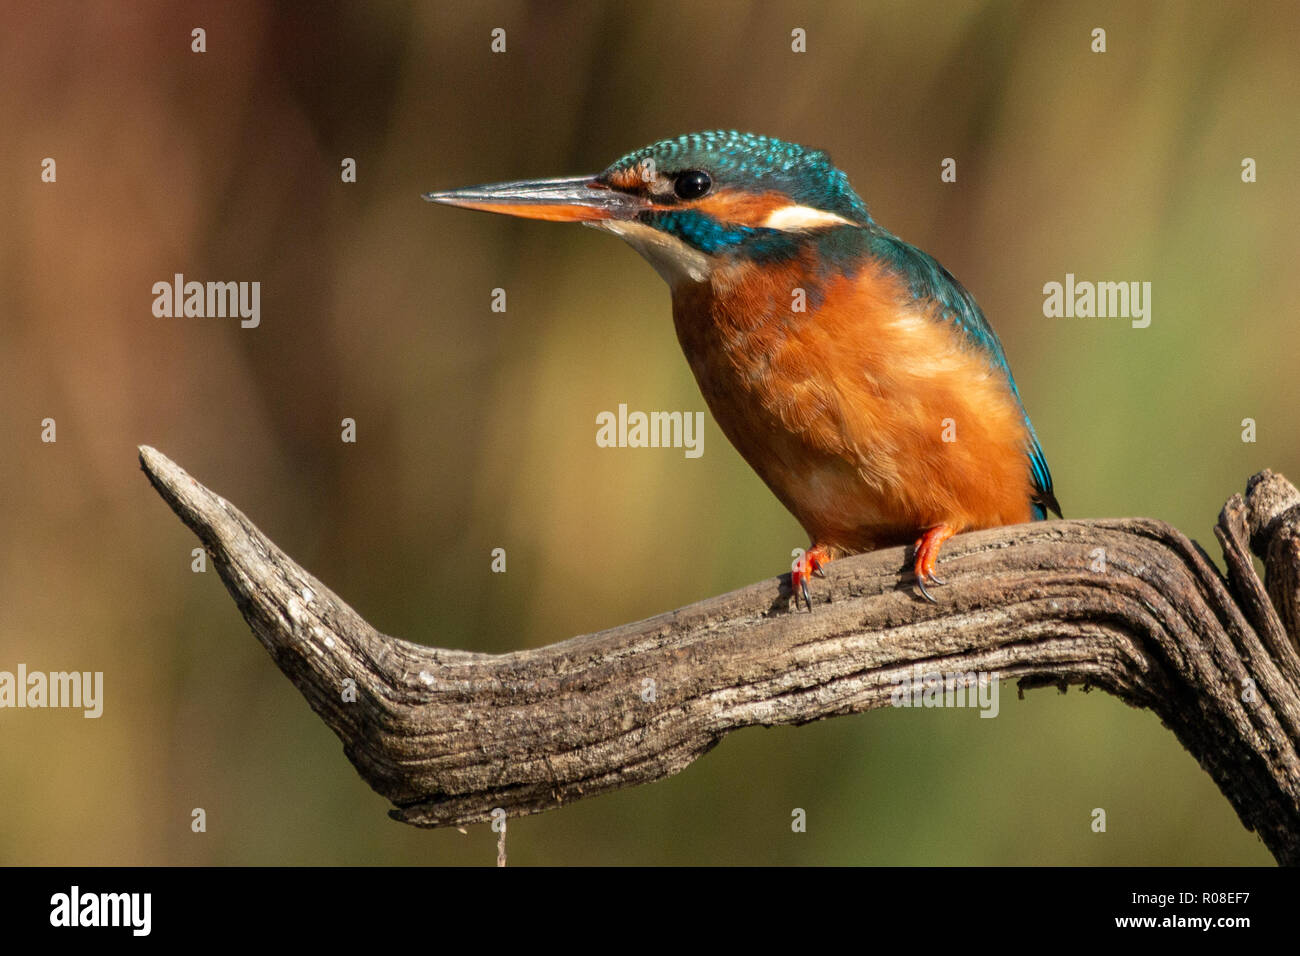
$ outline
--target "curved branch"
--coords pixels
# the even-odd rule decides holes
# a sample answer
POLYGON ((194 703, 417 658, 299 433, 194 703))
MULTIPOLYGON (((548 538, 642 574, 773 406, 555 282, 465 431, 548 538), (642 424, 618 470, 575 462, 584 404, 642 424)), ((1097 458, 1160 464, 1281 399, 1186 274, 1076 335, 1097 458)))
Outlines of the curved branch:
POLYGON ((205 545, 244 618, 275 661, 337 735, 362 778, 396 805, 393 818, 423 827, 486 821, 495 807, 520 816, 605 791, 652 781, 679 771, 737 727, 800 723, 887 706, 899 687, 926 674, 990 674, 1031 686, 1081 684, 1102 688, 1132 705, 1153 710, 1216 781, 1248 829, 1256 831, 1281 863, 1300 864, 1300 618, 1300 495, 1285 479, 1264 471, 1226 505, 1216 529, 1228 565, 1225 579, 1196 544, 1165 523, 1148 519, 1043 522, 959 535, 944 548, 945 587, 938 607, 915 599, 900 548, 835 561, 812 614, 790 613, 788 574, 644 621, 532 650, 496 655, 430 648, 382 635, 266 538, 243 514, 147 446, 139 458, 153 486, 205 545), (1254 574, 1248 540, 1267 563, 1268 591, 1254 574))

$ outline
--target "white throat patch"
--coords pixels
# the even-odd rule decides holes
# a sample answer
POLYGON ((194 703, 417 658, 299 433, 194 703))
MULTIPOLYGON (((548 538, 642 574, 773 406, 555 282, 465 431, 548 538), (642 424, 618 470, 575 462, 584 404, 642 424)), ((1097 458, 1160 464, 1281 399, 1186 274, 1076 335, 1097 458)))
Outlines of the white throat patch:
POLYGON ((613 233, 623 239, 645 258, 674 290, 682 282, 704 282, 709 279, 713 266, 709 256, 671 235, 641 223, 631 221, 602 220, 583 223, 589 226, 613 233))
MULTIPOLYGON (((639 222, 622 220, 584 221, 587 226, 609 232, 622 238, 646 259, 673 289, 685 282, 699 283, 709 281, 718 261, 672 235, 639 222)), ((803 205, 790 205, 772 211, 761 225, 766 228, 795 232, 841 225, 855 225, 851 221, 833 213, 803 205)))

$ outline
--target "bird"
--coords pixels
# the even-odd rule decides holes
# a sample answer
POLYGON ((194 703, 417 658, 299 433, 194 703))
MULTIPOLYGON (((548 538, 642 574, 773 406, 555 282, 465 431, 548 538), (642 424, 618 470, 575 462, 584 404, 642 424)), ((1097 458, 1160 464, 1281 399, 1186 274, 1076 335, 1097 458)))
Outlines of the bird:
POLYGON ((809 535, 809 547, 793 551, 790 594, 812 610, 809 580, 838 557, 910 543, 912 570, 920 599, 938 603, 930 588, 947 583, 935 573, 941 547, 956 533, 1061 516, 1048 464, 997 335, 970 292, 932 256, 881 226, 826 152, 763 135, 716 129, 664 139, 629 153, 594 175, 499 183, 423 194, 431 202, 533 219, 577 223, 615 234, 643 255, 670 287, 675 332, 709 410, 723 434, 809 535))

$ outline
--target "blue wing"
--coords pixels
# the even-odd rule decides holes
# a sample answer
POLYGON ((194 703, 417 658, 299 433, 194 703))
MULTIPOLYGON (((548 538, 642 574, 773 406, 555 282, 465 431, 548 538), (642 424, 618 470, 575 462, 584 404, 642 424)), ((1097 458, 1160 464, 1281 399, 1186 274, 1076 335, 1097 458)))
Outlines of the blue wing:
POLYGON ((873 255, 895 267, 907 280, 914 296, 936 302, 945 318, 954 323, 974 346, 986 353, 996 368, 1004 373, 1023 414, 1029 438, 1026 450, 1036 495, 1033 505, 1036 520, 1045 519, 1049 510, 1061 516, 1060 507, 1054 494, 1051 474, 1034 428, 1030 421, 1000 342, 972 295, 933 257, 876 226, 871 232, 870 247, 873 255))

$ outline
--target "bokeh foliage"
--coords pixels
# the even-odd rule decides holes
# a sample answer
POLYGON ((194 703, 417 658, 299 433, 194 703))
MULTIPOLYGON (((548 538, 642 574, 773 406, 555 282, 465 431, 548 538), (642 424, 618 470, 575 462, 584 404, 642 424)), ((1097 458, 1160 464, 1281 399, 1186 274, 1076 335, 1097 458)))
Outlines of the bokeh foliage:
MULTIPOLYGON (((6 3, 0 13, 0 408, 0 668, 104 670, 106 715, 0 710, 0 863, 492 863, 494 834, 402 828, 351 770, 334 739, 252 639, 215 575, 190 572, 191 539, 137 472, 134 446, 151 443, 229 499, 383 631, 435 645, 492 652, 537 645, 649 615, 780 573, 802 532, 708 421, 704 457, 595 447, 599 410, 704 408, 671 330, 666 287, 627 247, 592 231, 431 208, 419 192, 501 179, 591 172, 638 144, 694 129, 741 128, 828 148, 882 223, 934 254, 970 287, 1002 336, 1070 517, 1152 515, 1206 542, 1221 502, 1265 465, 1300 479, 1294 370, 1300 342, 1297 7, 1288 3, 638 3, 6 3), (174 275, 262 282, 262 324, 152 317, 150 286, 174 275), (1153 324, 1140 331, 1121 320, 1044 318, 1041 288, 1065 276, 1153 282, 1153 324), (508 573, 489 574, 489 551, 507 548, 508 573), (340 184, 339 162, 356 157, 360 182, 340 184), (338 441, 343 416, 358 420, 358 444, 338 441), (38 181, 44 156, 57 158, 58 184, 38 181), (508 53, 489 52, 491 28, 507 29, 508 53), (58 420, 58 444, 38 441, 44 417, 58 420), (958 183, 940 183, 939 162, 957 158, 958 183), (1090 53, 1090 30, 1107 29, 1108 53, 1090 53), (1259 182, 1240 182, 1244 156, 1258 160, 1259 182), (207 809, 208 833, 191 834, 189 813, 207 809), (207 29, 207 53, 189 52, 193 27, 207 29), (790 52, 792 28, 807 30, 808 53, 790 52), (505 315, 488 310, 495 287, 509 292, 505 315), (1259 423, 1256 444, 1239 440, 1245 417, 1259 423)), ((893 711, 732 736, 677 778, 510 823, 514 863, 1269 863, 1206 775, 1155 718, 1100 694, 1004 691, 998 720, 952 711, 893 711), (808 833, 790 833, 791 808, 808 810, 808 833), (1108 833, 1090 832, 1092 808, 1107 809, 1108 833)))

